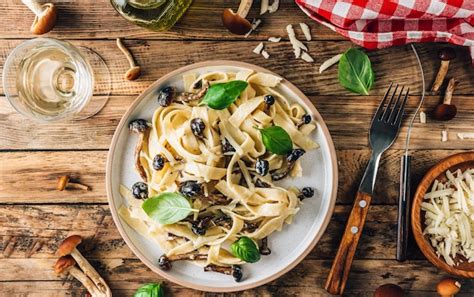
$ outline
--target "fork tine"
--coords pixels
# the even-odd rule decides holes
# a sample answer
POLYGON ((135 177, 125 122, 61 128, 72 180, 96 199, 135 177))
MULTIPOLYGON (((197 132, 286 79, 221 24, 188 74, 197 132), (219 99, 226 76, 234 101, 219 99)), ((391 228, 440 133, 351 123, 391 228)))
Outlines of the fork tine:
POLYGON ((394 122, 395 118, 400 107, 401 100, 404 90, 405 86, 402 86, 402 87, 393 106, 393 109, 392 109, 388 119, 387 122, 391 123, 394 122))
POLYGON ((397 113, 395 120, 395 121, 393 124, 397 126, 400 126, 404 113, 404 111, 409 95, 409 88, 408 88, 405 94, 405 96, 398 112, 397 113))
POLYGON ((390 115, 393 111, 392 104, 396 95, 398 88, 398 83, 397 85, 396 83, 395 88, 389 101, 382 116, 381 120, 388 122, 389 117, 390 115))
POLYGON ((394 82, 391 82, 388 89, 387 90, 378 107, 374 115, 373 120, 380 120, 382 114, 384 109, 384 105, 388 95, 392 87, 393 83, 394 82))

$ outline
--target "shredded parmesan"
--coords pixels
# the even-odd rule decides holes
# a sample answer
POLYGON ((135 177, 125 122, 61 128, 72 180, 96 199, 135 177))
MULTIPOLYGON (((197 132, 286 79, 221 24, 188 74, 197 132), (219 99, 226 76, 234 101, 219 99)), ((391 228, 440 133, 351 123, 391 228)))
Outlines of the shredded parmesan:
POLYGON ((474 139, 474 132, 466 132, 462 133, 458 133, 457 136, 458 138, 462 140, 467 139, 474 139))
POLYGON ((305 23, 300 23, 300 26, 307 41, 311 41, 311 35, 309 26, 305 23))
POLYGON ((319 69, 319 73, 321 73, 333 65, 339 62, 339 61, 342 56, 342 54, 338 54, 338 55, 332 57, 327 60, 326 61, 322 63, 319 69))
POLYGON ((269 0, 261 0, 260 15, 261 15, 265 14, 268 10, 269 6, 269 0))
POLYGON ((263 50, 262 51, 261 53, 264 58, 267 59, 269 58, 269 55, 267 51, 263 50))
POLYGON ((422 111, 421 111, 419 115, 420 119, 420 123, 425 124, 426 122, 426 113, 422 111))
POLYGON ((279 0, 273 0, 273 3, 269 6, 268 11, 269 13, 273 13, 277 11, 279 7, 279 0))
POLYGON ((277 43, 281 41, 281 37, 270 37, 269 36, 268 41, 272 42, 277 43))
POLYGON ((303 52, 301 55, 301 59, 302 59, 307 62, 312 63, 310 62, 314 62, 314 60, 307 52, 303 52))
POLYGON ((442 130, 444 131, 441 131, 441 140, 442 142, 446 142, 448 139, 448 134, 446 130, 442 130))
POLYGON ((463 172, 460 169, 455 172, 446 171, 447 182, 434 181, 430 192, 426 193, 420 208, 425 211, 424 222, 425 228, 422 233, 428 237, 430 242, 434 248, 438 257, 443 257, 447 264, 451 266, 457 265, 463 262, 458 256, 459 254, 469 262, 474 262, 474 169, 468 169, 463 172))
POLYGON ((262 51, 264 47, 263 43, 261 42, 254 48, 253 52, 256 54, 260 54, 262 51))

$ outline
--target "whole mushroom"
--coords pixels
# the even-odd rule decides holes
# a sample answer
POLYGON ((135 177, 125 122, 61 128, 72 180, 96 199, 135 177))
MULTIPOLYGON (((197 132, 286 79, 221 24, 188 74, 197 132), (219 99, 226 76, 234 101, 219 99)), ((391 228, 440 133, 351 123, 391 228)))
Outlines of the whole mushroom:
POLYGON ((67 273, 75 278, 84 285, 84 286, 92 296, 100 296, 100 294, 97 287, 85 273, 76 267, 76 261, 70 256, 63 256, 58 259, 54 267, 55 273, 59 275, 67 273))
POLYGON ((451 297, 458 293, 459 292, 461 288, 461 284, 456 280, 452 278, 443 278, 437 285, 437 291, 440 296, 445 297, 451 297))
POLYGON ((443 121, 447 121, 452 119, 456 116, 457 112, 457 109, 455 105, 451 104, 452 97, 454 90, 454 89, 458 82, 453 78, 451 78, 448 84, 443 101, 443 103, 438 105, 433 112, 433 117, 437 120, 443 121))
POLYGON ((121 39, 117 37, 116 42, 117 46, 122 52, 126 57, 127 61, 128 61, 130 66, 129 68, 124 75, 124 78, 130 81, 136 80, 139 77, 141 73, 141 68, 136 62, 131 53, 129 49, 125 47, 121 39))
POLYGON ((30 29, 33 34, 41 35, 46 33, 50 31, 55 26, 57 17, 57 10, 56 6, 52 3, 48 3, 42 4, 39 3, 35 0, 22 0, 23 4, 27 6, 31 11, 35 13, 35 17, 30 29))
POLYGON ((405 296, 404 293, 403 289, 401 289, 398 285, 392 284, 385 284, 380 286, 379 286, 374 293, 373 297, 401 297, 405 296))
POLYGON ((140 160, 140 156, 144 143, 146 137, 147 137, 149 129, 151 125, 150 123, 143 119, 136 119, 129 123, 129 130, 137 134, 138 134, 139 138, 135 148, 134 156, 136 169, 145 183, 147 180, 147 175, 145 170, 142 165, 140 160))
POLYGON ((431 93, 435 94, 436 93, 438 92, 446 76, 448 69, 450 61, 454 59, 456 55, 454 50, 452 48, 448 47, 443 47, 438 53, 438 57, 441 61, 441 64, 437 74, 434 82, 431 88, 431 93))
POLYGON ((101 294, 97 296, 102 296, 111 297, 112 295, 111 291, 107 284, 104 280, 82 254, 78 251, 76 247, 82 242, 82 237, 78 235, 73 235, 66 238, 61 244, 58 249, 59 256, 63 257, 68 255, 72 256, 82 270, 93 282, 96 286, 98 290, 101 294))
POLYGON ((252 25, 246 18, 249 12, 253 2, 253 0, 241 0, 239 7, 236 14, 231 8, 224 9, 222 16, 222 21, 225 27, 232 33, 239 35, 244 35, 252 29, 252 25))

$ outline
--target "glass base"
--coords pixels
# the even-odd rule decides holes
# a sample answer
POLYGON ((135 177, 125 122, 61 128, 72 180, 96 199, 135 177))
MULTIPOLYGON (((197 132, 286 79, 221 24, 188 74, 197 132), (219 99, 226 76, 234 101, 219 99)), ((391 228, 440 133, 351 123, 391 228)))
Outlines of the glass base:
POLYGON ((87 47, 77 46, 81 53, 88 62, 93 70, 94 80, 94 87, 93 96, 82 110, 73 116, 72 120, 76 121, 88 119, 101 111, 108 101, 111 91, 111 76, 109 68, 103 58, 98 53, 87 47))

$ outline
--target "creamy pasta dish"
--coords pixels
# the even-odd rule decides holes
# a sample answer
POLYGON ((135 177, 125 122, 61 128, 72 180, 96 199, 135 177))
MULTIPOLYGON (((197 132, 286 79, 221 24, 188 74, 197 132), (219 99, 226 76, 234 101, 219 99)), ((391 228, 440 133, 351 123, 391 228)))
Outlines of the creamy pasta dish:
POLYGON ((128 126, 138 137, 135 153, 135 168, 142 180, 132 185, 122 185, 120 191, 125 200, 118 213, 128 225, 145 237, 154 241, 164 253, 157 261, 160 269, 171 270, 173 262, 187 260, 204 267, 204 271, 220 272, 232 276, 237 282, 243 278, 241 264, 258 262, 260 257, 271 254, 271 235, 283 229, 286 224, 290 224, 300 208, 303 199, 313 197, 314 189, 308 186, 300 189, 295 187, 283 188, 276 182, 285 178, 297 177, 303 175, 301 163, 306 152, 318 148, 318 144, 310 137, 317 125, 301 105, 290 101, 277 89, 282 79, 272 74, 244 70, 237 72, 212 72, 203 74, 187 73, 183 76, 183 86, 165 87, 158 92, 158 106, 151 119, 135 119, 128 126))

